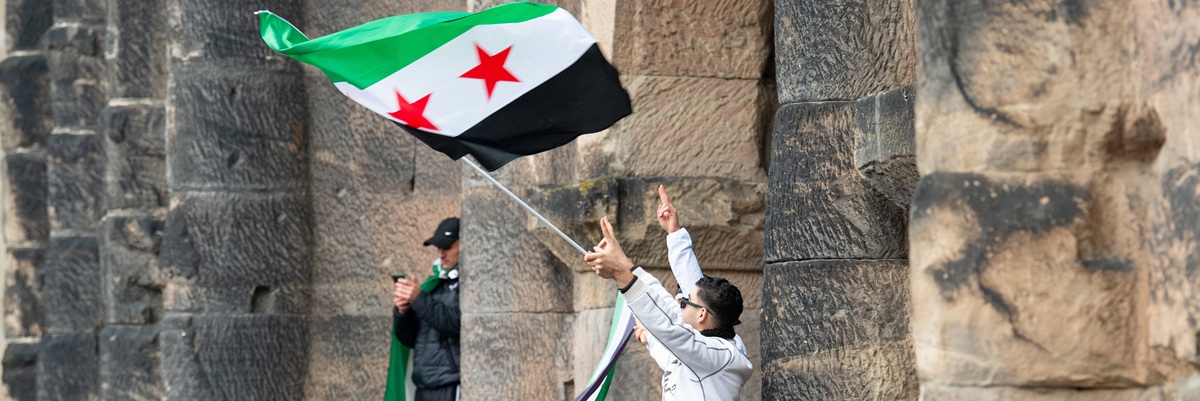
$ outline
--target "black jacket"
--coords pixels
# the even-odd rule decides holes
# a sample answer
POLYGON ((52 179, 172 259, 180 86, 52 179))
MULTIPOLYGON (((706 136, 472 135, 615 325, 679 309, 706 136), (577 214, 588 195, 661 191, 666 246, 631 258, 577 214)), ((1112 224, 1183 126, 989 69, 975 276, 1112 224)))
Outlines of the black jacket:
POLYGON ((458 384, 460 380, 460 342, 459 337, 461 312, 459 306, 458 279, 443 279, 433 290, 427 293, 423 292, 414 300, 408 312, 402 315, 394 308, 393 332, 401 343, 413 349, 413 382, 419 388, 434 388, 458 384))

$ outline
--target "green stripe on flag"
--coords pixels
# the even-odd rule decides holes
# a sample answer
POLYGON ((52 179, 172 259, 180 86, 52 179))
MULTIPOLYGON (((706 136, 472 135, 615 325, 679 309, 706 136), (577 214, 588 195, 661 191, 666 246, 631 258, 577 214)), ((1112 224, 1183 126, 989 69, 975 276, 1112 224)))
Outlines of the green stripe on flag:
POLYGON ((478 13, 440 12, 392 16, 311 40, 286 20, 268 11, 260 11, 260 34, 269 47, 294 59, 319 67, 332 82, 347 82, 361 90, 385 78, 474 27, 480 25, 516 23, 534 19, 553 13, 558 7, 541 4, 521 2, 501 5, 478 13))

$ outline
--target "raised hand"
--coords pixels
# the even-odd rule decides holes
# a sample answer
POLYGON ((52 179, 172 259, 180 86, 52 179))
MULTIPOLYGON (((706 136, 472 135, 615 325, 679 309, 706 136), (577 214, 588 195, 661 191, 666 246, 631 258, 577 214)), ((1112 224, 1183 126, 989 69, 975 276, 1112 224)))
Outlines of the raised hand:
POLYGON ((611 226, 606 217, 603 217, 600 222, 602 232, 604 237, 599 244, 593 248, 593 252, 585 254, 585 260, 600 277, 614 280, 623 287, 634 277, 630 270, 635 267, 622 250, 611 226))
POLYGON ((657 218, 660 225, 667 233, 674 233, 680 229, 677 218, 676 208, 672 205, 664 187, 661 184, 658 188, 660 199, 660 204, 657 210, 657 218))
POLYGON ((393 294, 393 302, 401 314, 406 313, 417 296, 421 291, 419 286, 412 280, 404 279, 400 279, 395 282, 395 288, 393 294))

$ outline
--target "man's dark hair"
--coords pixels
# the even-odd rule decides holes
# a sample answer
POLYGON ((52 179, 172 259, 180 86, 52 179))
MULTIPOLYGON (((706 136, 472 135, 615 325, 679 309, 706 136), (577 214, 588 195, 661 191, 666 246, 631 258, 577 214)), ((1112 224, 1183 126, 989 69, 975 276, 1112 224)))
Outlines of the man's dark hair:
POLYGON ((734 285, 725 279, 705 275, 696 283, 698 296, 707 306, 721 327, 731 327, 740 323, 740 316, 743 311, 743 299, 739 289, 734 285))

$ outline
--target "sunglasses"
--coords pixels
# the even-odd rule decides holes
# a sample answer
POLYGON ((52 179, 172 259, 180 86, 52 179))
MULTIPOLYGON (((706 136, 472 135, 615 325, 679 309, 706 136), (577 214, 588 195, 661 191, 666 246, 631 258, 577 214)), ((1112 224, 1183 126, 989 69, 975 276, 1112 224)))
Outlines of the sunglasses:
POLYGON ((701 309, 705 308, 704 306, 691 302, 687 296, 685 296, 680 298, 679 302, 680 306, 681 309, 685 309, 688 305, 690 305, 697 308, 701 308, 701 309))

